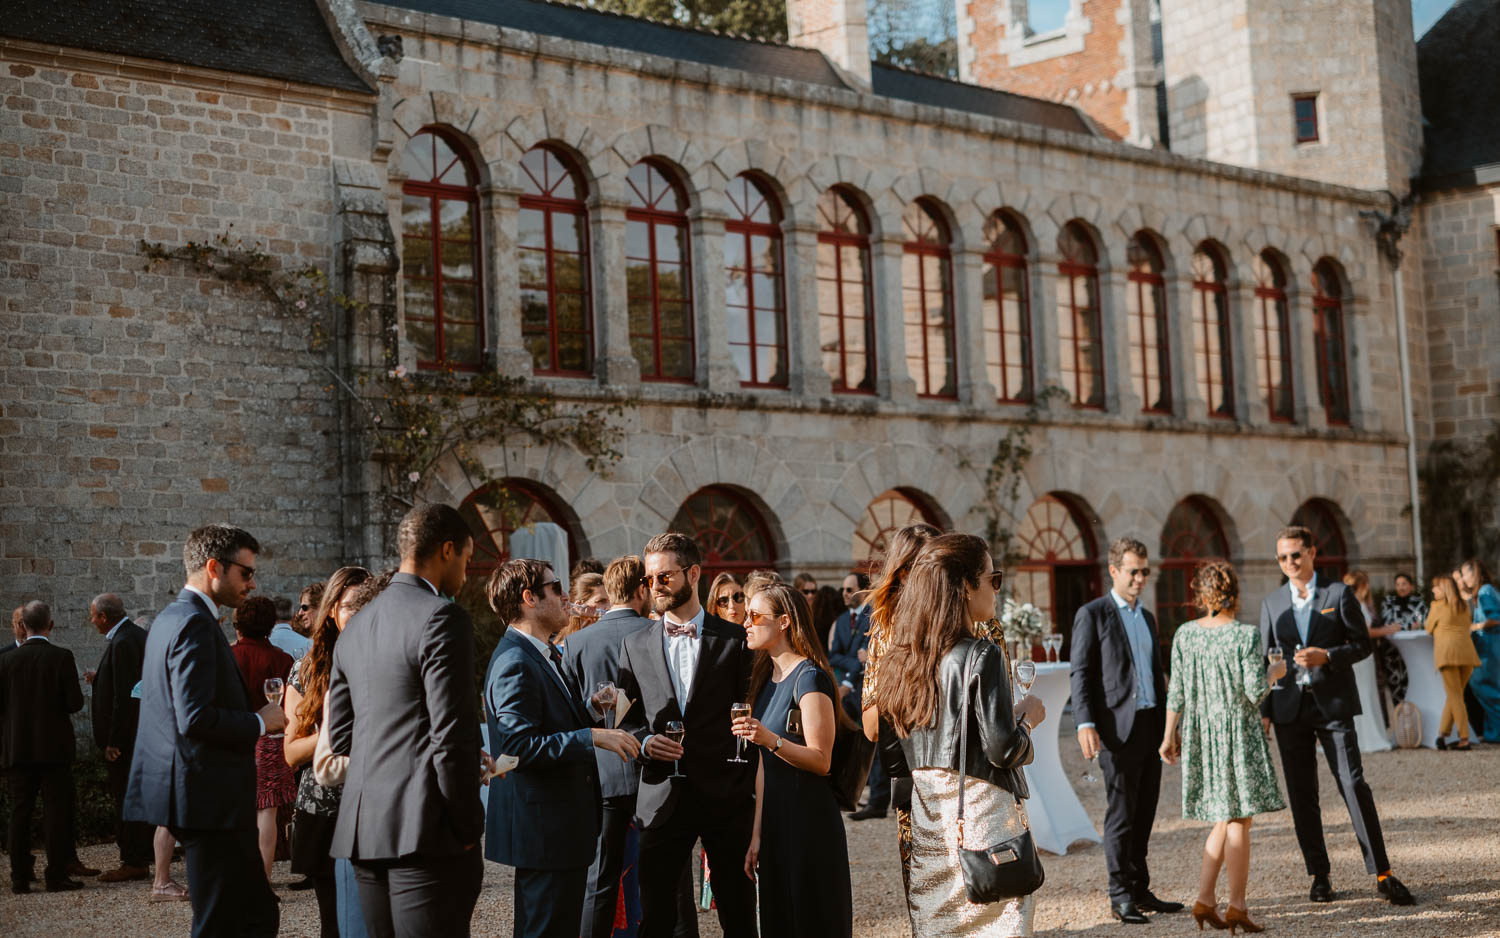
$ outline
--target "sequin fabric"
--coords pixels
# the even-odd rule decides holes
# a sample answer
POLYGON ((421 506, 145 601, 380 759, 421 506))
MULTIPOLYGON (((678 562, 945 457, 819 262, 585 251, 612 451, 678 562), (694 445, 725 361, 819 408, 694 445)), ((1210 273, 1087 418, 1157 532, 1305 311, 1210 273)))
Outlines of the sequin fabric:
MULTIPOLYGON (((919 938, 962 935, 966 938, 1012 938, 1033 935, 1034 896, 995 904, 972 904, 965 893, 958 853, 958 772, 949 769, 925 768, 913 771, 913 792, 910 820, 912 833, 908 899, 913 935, 919 938)), ((1030 827, 1024 807, 1008 792, 984 780, 971 777, 965 778, 965 845, 974 850, 1017 836, 1030 827)))

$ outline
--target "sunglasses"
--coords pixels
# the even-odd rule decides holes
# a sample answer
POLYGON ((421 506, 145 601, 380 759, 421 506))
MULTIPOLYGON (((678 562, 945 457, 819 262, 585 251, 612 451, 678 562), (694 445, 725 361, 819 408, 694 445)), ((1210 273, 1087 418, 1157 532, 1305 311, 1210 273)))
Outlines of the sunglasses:
POLYGON ((1295 563, 1300 561, 1304 554, 1303 550, 1284 554, 1278 554, 1276 558, 1280 563, 1295 563))
POLYGON ((234 561, 222 561, 228 566, 239 567, 243 572, 245 579, 250 580, 254 579, 256 572, 256 568, 234 561))
POLYGON ((658 585, 667 586, 671 581, 672 577, 678 574, 685 573, 684 568, 679 568, 676 570, 668 571, 654 575, 648 574, 644 577, 644 581, 648 588, 658 585))
POLYGON ((800 590, 803 595, 808 597, 812 597, 816 596, 818 592, 816 588, 805 588, 800 590))
POLYGON ((302 603, 299 607, 300 611, 308 611, 313 608, 311 605, 306 603, 302 603))
POLYGON ((777 617, 776 615, 762 613, 753 611, 749 611, 748 616, 748 624, 751 626, 759 626, 762 620, 770 620, 774 624, 777 617))
POLYGON ((558 596, 564 595, 559 578, 542 583, 538 591, 540 599, 545 597, 550 588, 558 596))
POLYGON ((1003 579, 1003 572, 999 571, 994 571, 989 576, 989 578, 992 589, 999 591, 1002 585, 1003 579))
POLYGON ((722 608, 728 606, 731 601, 736 604, 742 604, 745 600, 745 594, 742 592, 736 592, 731 595, 726 595, 718 597, 714 602, 715 607, 722 608))
POLYGON ((859 592, 858 588, 843 587, 842 590, 843 593, 847 594, 859 592))
POLYGON ((1122 571, 1131 578, 1139 577, 1144 579, 1149 577, 1151 573, 1151 569, 1148 565, 1147 567, 1128 569, 1122 571))

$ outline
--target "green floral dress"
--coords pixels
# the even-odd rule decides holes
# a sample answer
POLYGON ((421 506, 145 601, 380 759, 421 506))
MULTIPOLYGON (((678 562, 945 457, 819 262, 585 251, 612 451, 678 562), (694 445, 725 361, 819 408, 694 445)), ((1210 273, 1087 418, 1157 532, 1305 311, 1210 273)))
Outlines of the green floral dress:
POLYGON ((1178 628, 1173 641, 1167 707, 1180 714, 1181 756, 1183 815, 1185 819, 1218 822, 1285 808, 1260 718, 1259 704, 1270 691, 1257 627, 1237 622, 1213 628, 1187 623, 1178 628))

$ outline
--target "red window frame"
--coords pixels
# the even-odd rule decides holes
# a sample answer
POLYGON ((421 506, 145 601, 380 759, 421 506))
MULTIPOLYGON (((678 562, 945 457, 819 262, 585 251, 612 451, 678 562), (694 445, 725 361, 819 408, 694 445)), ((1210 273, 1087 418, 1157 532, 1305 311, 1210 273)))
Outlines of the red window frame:
POLYGON ((1032 354, 1030 289, 1024 230, 1015 218, 1004 212, 994 214, 985 226, 989 250, 983 255, 984 271, 983 277, 985 310, 984 321, 986 362, 990 380, 996 391, 997 401, 1003 403, 1026 403, 1034 399, 1032 354), (1011 271, 1019 286, 1012 306, 1015 316, 1008 316, 1005 271, 1011 271), (1013 337, 1019 362, 1010 361, 1010 344, 1007 340, 1013 337), (1007 234, 1012 237, 1011 251, 1004 250, 1004 240, 1007 234), (1013 389, 1011 379, 1013 372, 1018 376, 1013 389))
MULTIPOLYGON (((433 312, 431 317, 413 316, 409 305, 404 303, 404 318, 408 324, 415 322, 431 323, 433 330, 433 357, 418 357, 418 368, 433 370, 478 371, 482 366, 486 348, 485 329, 483 262, 484 252, 478 188, 475 184, 477 173, 464 148, 459 142, 437 128, 424 128, 409 140, 407 147, 420 146, 422 138, 430 136, 432 175, 426 180, 407 179, 402 186, 403 199, 428 199, 428 260, 430 276, 412 273, 408 264, 402 263, 403 293, 409 293, 416 284, 430 284, 433 312), (466 206, 471 237, 466 241, 442 237, 442 202, 463 202, 466 206), (472 361, 452 361, 447 356, 446 332, 453 325, 474 327, 476 359, 472 361), (445 295, 450 284, 472 288, 475 320, 452 320, 447 316, 445 295), (450 277, 444 271, 444 245, 469 244, 472 278, 450 277), (455 166, 463 169, 465 185, 441 182, 455 166), (439 167, 438 141, 454 154, 439 167)), ((406 243, 406 226, 403 220, 403 261, 411 252, 406 243)))
POLYGON ((474 580, 485 578, 498 566, 510 558, 509 541, 516 529, 540 522, 555 523, 567 532, 570 560, 581 556, 576 526, 558 498, 550 490, 527 479, 505 478, 477 489, 464 499, 459 508, 470 528, 474 541, 474 550, 467 568, 468 576, 474 580), (501 522, 495 527, 489 526, 478 508, 477 502, 497 494, 504 504, 499 509, 501 522))
MULTIPOLYGON (((627 293, 627 302, 644 301, 649 304, 651 319, 649 332, 638 332, 632 317, 630 337, 633 351, 641 367, 641 381, 692 384, 696 379, 696 356, 690 224, 683 208, 664 209, 660 207, 670 193, 678 205, 687 205, 686 193, 670 169, 650 161, 641 161, 629 174, 634 177, 636 168, 647 167, 647 191, 642 192, 634 178, 626 178, 632 205, 626 210, 627 244, 631 224, 644 225, 648 252, 646 258, 626 256, 627 273, 632 261, 646 263, 648 271, 647 294, 627 293), (685 320, 688 372, 686 376, 666 375, 663 371, 662 301, 660 290, 661 264, 674 264, 680 267, 683 314, 685 320), (658 233, 665 228, 680 233, 681 253, 680 262, 660 261, 658 233), (665 184, 658 193, 648 172, 655 172, 665 184), (642 353, 647 348, 650 352, 649 360, 643 360, 642 353)), ((685 337, 672 337, 678 342, 685 337)))
POLYGON ((1060 259, 1057 267, 1063 281, 1059 283, 1058 309, 1060 337, 1064 343, 1062 372, 1065 383, 1071 375, 1070 391, 1076 409, 1104 410, 1107 402, 1105 385, 1106 373, 1097 261, 1098 251, 1093 238, 1076 223, 1068 223, 1058 240, 1060 259), (1096 337, 1097 362, 1086 362, 1082 324, 1092 325, 1092 335, 1096 337), (1068 245, 1071 240, 1094 255, 1092 260, 1081 260, 1069 253, 1068 245), (1094 302, 1081 308, 1077 299, 1080 281, 1094 302), (1087 401, 1083 399, 1082 391, 1085 377, 1094 377, 1093 394, 1087 401), (1065 365, 1070 356, 1073 362, 1071 369, 1065 365), (1061 295, 1066 289, 1066 298, 1061 295))
POLYGON ((1259 281, 1254 291, 1259 307, 1259 320, 1257 324, 1257 358, 1261 373, 1261 386, 1268 409, 1268 418, 1271 422, 1292 423, 1295 419, 1295 390, 1292 374, 1291 318, 1289 302, 1284 288, 1285 280, 1284 269, 1278 260, 1264 251, 1259 259, 1259 281), (1280 355, 1282 374, 1279 381, 1275 372, 1277 361, 1270 353, 1273 340, 1280 355), (1277 408, 1277 398, 1284 394, 1284 408, 1277 408))
POLYGON ((773 569, 776 562, 776 543, 764 516, 746 496, 729 487, 716 485, 703 488, 694 493, 680 506, 667 530, 690 535, 703 553, 703 574, 700 580, 700 590, 705 590, 719 572, 729 572, 741 575, 757 569, 773 569), (742 517, 749 523, 739 526, 732 523, 742 517))
POLYGON ((518 258, 529 251, 542 253, 543 282, 530 284, 525 281, 525 264, 518 264, 519 291, 517 299, 524 343, 528 336, 546 336, 546 364, 539 363, 538 348, 531 348, 534 374, 558 376, 589 376, 593 375, 594 345, 590 282, 591 278, 587 206, 582 194, 587 191, 581 174, 571 160, 551 147, 539 146, 527 152, 522 161, 522 183, 528 190, 519 197, 519 210, 539 212, 542 217, 543 245, 539 248, 517 242, 518 258), (567 253, 555 248, 555 224, 560 223, 577 225, 579 248, 577 252, 580 278, 577 290, 561 289, 557 283, 556 268, 559 255, 567 253), (585 364, 579 368, 563 368, 560 363, 560 337, 565 334, 582 335, 585 364), (541 291, 546 295, 547 323, 541 332, 528 325, 524 310, 526 291, 541 291), (558 306, 560 296, 573 295, 579 298, 582 329, 564 329, 559 326, 558 306), (541 179, 525 161, 533 154, 542 154, 541 179), (563 197, 556 193, 571 184, 575 196, 563 197), (553 169, 561 170, 559 178, 553 181, 553 169))
POLYGON ((1071 649, 1071 630, 1078 606, 1064 607, 1059 597, 1059 573, 1064 571, 1070 580, 1085 580, 1090 598, 1101 593, 1099 543, 1087 519, 1091 513, 1072 497, 1053 492, 1038 498, 1028 509, 1017 529, 1017 549, 1023 558, 1017 566, 1016 584, 1010 588, 1010 595, 1030 601, 1040 609, 1065 639, 1060 660, 1068 660, 1071 649), (1036 581, 1033 577, 1046 580, 1047 600, 1041 603, 1033 590, 1036 581), (1024 581, 1029 595, 1022 595, 1020 588, 1024 581))
POLYGON ((1198 379, 1199 392, 1206 404, 1208 416, 1214 419, 1233 419, 1235 415, 1235 397, 1233 355, 1233 341, 1227 285, 1227 267, 1217 249, 1203 244, 1193 256, 1194 331, 1202 361, 1198 379), (1218 355, 1214 354, 1215 339, 1218 346, 1218 355))
POLYGON ((1170 330, 1167 316, 1164 267, 1161 253, 1149 236, 1142 233, 1133 237, 1127 250, 1130 260, 1127 275, 1127 313, 1132 353, 1132 379, 1144 413, 1170 414, 1172 409, 1172 386, 1170 360, 1170 330), (1154 331, 1155 342, 1147 341, 1154 331))
POLYGON ((916 272, 915 285, 909 282, 905 262, 902 275, 903 321, 909 343, 911 328, 918 328, 920 336, 920 350, 915 354, 908 343, 906 351, 907 368, 916 382, 918 397, 934 399, 957 399, 956 341, 950 239, 947 227, 935 210, 919 200, 909 205, 902 219, 907 239, 902 245, 903 259, 913 258, 916 272), (938 391, 933 390, 933 350, 930 342, 935 331, 946 344, 941 365, 945 370, 945 380, 938 391), (930 318, 931 300, 936 300, 945 314, 941 323, 934 324, 930 318), (929 260, 935 261, 938 284, 934 287, 928 282, 933 271, 929 260), (936 237, 928 235, 925 225, 920 224, 925 217, 936 237), (917 303, 917 316, 913 319, 911 304, 913 297, 917 303), (920 376, 912 367, 914 363, 921 365, 920 376))
POLYGON ((1292 95, 1292 101, 1294 128, 1294 139, 1296 144, 1319 142, 1319 123, 1317 103, 1318 94, 1313 93, 1292 95), (1301 104, 1308 104, 1310 113, 1305 116, 1298 113, 1301 104))
POLYGON ((851 560, 855 568, 869 574, 876 573, 884 561, 891 537, 899 530, 911 524, 924 523, 940 528, 944 526, 932 509, 926 496, 912 489, 892 488, 876 496, 867 507, 863 517, 855 528, 851 546, 851 560))
POLYGON ((1317 553, 1314 561, 1315 573, 1325 583, 1336 583, 1341 581, 1349 566, 1348 544, 1340 518, 1341 512, 1333 503, 1321 498, 1312 498, 1299 506, 1290 521, 1290 525, 1306 527, 1312 532, 1317 553))
POLYGON ((1199 564, 1210 559, 1228 560, 1230 547, 1227 534, 1217 514, 1206 500, 1198 496, 1188 496, 1172 508, 1163 527, 1161 545, 1160 579, 1158 583, 1156 615, 1158 621, 1160 645, 1169 649, 1176 628, 1185 622, 1198 618, 1191 587, 1191 577, 1199 564))
POLYGON ((868 219, 850 193, 835 187, 826 191, 819 201, 820 228, 817 237, 819 256, 818 262, 820 343, 824 364, 832 379, 832 389, 835 393, 872 395, 876 393, 876 372, 877 362, 873 305, 871 250, 868 219), (845 272, 846 248, 856 252, 862 308, 858 315, 851 315, 846 302, 847 288, 852 285, 845 272), (849 386, 850 358, 849 335, 852 328, 863 333, 865 368, 863 380, 856 386, 849 386), (833 284, 834 308, 829 310, 824 300, 824 284, 833 284), (837 372, 827 366, 835 355, 837 360, 837 372), (831 266, 833 274, 831 279, 823 274, 825 266, 831 266), (855 232, 847 231, 849 221, 854 222, 855 232), (831 265, 824 264, 828 255, 833 260, 831 265), (831 214, 840 205, 843 211, 831 214))
POLYGON ((747 349, 745 367, 740 367, 741 386, 785 389, 789 383, 789 371, 785 285, 784 242, 779 204, 768 188, 751 174, 743 174, 730 183, 729 202, 739 215, 726 220, 726 282, 731 285, 737 276, 745 282, 745 306, 729 303, 730 291, 726 288, 726 308, 731 356, 739 349, 747 349), (756 238, 768 239, 770 253, 775 270, 768 272, 755 269, 756 257, 753 247, 756 238), (779 371, 767 376, 760 373, 760 354, 763 349, 771 349, 780 365, 779 371), (768 342, 760 333, 762 312, 768 312, 775 333, 768 342), (729 262, 731 242, 738 241, 745 266, 737 268, 729 262), (737 340, 735 315, 744 315, 745 337, 737 340), (758 281, 765 277, 775 278, 768 290, 757 290, 758 281))
POLYGON ((1319 392, 1328 425, 1349 426, 1351 422, 1351 404, 1349 392, 1347 342, 1340 275, 1331 262, 1324 260, 1314 267, 1314 331, 1318 357, 1319 392))

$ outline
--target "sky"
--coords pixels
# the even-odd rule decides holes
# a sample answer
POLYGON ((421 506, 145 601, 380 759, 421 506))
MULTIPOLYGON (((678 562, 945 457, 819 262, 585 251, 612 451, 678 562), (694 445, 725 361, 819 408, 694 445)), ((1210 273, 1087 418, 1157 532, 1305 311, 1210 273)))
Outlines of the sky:
MULTIPOLYGON (((1069 6, 1069 0, 1028 0, 1028 13, 1033 32, 1044 32, 1061 27, 1069 6)), ((1418 39, 1452 6, 1455 0, 1412 0, 1414 33, 1418 39)), ((1173 0, 1161 0, 1166 5, 1173 0)))

